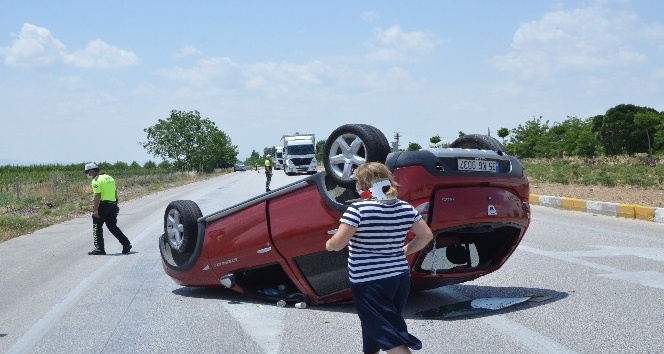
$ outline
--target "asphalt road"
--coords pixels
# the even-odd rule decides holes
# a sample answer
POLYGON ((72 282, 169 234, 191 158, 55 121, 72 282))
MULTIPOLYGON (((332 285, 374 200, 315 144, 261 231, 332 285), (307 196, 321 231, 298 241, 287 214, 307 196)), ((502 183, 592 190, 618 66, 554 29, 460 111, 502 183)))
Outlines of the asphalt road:
MULTIPOLYGON (((253 301, 225 290, 184 288, 175 284, 162 270, 157 240, 162 231, 165 206, 174 199, 196 200, 205 215, 264 192, 264 174, 246 170, 122 203, 119 224, 135 246, 130 255, 120 255, 120 244, 107 232, 107 256, 87 256, 92 247, 90 217, 81 217, 0 244, 0 349, 1 353, 266 353, 359 353, 361 349, 359 322, 350 304, 316 306, 300 309, 253 301)), ((658 353, 663 351, 664 306, 664 224, 601 216, 534 206, 531 227, 517 251, 499 271, 471 282, 411 295, 405 314, 410 330, 424 342, 423 353, 658 353), (540 302, 530 301, 501 310, 466 317, 442 319, 422 319, 416 312, 471 299, 524 297, 529 295, 540 295, 549 299, 540 302)), ((275 171, 272 187, 288 184, 304 176, 286 177, 282 171, 275 171)))

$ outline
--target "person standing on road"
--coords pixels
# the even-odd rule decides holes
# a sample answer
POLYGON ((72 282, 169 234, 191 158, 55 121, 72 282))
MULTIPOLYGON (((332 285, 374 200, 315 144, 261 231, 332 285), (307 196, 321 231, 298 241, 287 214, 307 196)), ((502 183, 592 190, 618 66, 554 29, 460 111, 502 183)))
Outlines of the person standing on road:
POLYGON ((268 192, 271 190, 270 187, 271 177, 272 179, 273 166, 270 153, 266 155, 266 160, 264 161, 266 178, 266 192, 268 192))
POLYGON ((103 234, 103 226, 105 223, 108 229, 122 245, 122 254, 129 254, 132 246, 129 240, 120 229, 117 225, 117 217, 119 212, 117 191, 114 179, 109 175, 100 172, 98 165, 94 163, 87 163, 84 168, 84 173, 92 180, 91 184, 94 197, 92 218, 93 222, 93 238, 94 250, 87 253, 91 255, 106 255, 103 234))
POLYGON ((356 188, 362 199, 350 205, 341 217, 339 228, 326 243, 326 250, 337 251, 348 245, 348 269, 353 301, 361 324, 364 353, 377 353, 381 350, 394 354, 401 353, 411 353, 410 349, 418 350, 422 348, 421 341, 409 333, 402 314, 410 289, 410 270, 406 256, 424 248, 433 238, 432 231, 423 219, 420 213, 409 204, 396 198, 398 185, 385 165, 377 162, 371 162, 359 166, 354 172, 357 181, 356 188), (408 230, 416 234, 413 240, 404 245, 408 230))

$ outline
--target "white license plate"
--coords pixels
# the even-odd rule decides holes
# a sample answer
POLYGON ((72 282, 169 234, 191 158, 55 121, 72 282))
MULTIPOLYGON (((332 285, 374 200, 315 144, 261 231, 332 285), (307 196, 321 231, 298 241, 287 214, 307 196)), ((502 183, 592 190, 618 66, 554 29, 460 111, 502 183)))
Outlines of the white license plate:
POLYGON ((481 160, 462 159, 458 159, 458 171, 475 171, 494 172, 498 172, 498 165, 497 161, 481 160))

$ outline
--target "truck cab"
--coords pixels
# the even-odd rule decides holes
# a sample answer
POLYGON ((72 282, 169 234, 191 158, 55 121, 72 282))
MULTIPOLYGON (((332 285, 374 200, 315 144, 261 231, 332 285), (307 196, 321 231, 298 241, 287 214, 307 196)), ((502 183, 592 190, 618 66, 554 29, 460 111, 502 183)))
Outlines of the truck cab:
POLYGON ((284 162, 283 153, 283 147, 276 147, 275 157, 274 162, 274 169, 279 170, 283 169, 284 162))
POLYGON ((288 175, 293 175, 299 173, 304 173, 313 174, 317 172, 317 163, 315 151, 315 136, 312 134, 299 134, 297 135, 284 135, 281 140, 283 155, 283 170, 288 175))

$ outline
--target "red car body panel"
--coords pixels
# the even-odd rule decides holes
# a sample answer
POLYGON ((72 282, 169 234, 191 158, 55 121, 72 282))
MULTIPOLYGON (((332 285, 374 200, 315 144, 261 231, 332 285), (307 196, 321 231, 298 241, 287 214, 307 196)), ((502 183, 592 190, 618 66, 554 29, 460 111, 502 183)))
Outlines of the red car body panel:
MULTIPOLYGON (((339 219, 349 203, 341 197, 356 195, 356 191, 329 187, 325 172, 322 172, 198 220, 198 246, 191 260, 176 265, 164 255, 162 242, 162 259, 166 273, 180 284, 190 286, 221 286, 223 278, 230 281, 226 286, 236 291, 274 300, 284 298, 317 304, 351 300, 347 277, 347 251, 326 252, 325 242, 339 225, 339 219), (329 191, 333 189, 343 194, 333 197, 329 191)), ((387 163, 399 185, 399 198, 413 204, 426 218, 434 234, 434 241, 422 250, 407 257, 411 268, 412 290, 424 290, 471 280, 499 269, 514 251, 528 228, 530 220, 528 181, 519 162, 514 158, 486 155, 499 160, 498 173, 454 171, 455 158, 443 150, 437 156, 429 152, 390 154, 387 163)))
POLYGON ((223 218, 209 224, 205 230, 205 240, 209 242, 206 248, 210 264, 218 279, 239 269, 249 268, 264 264, 279 262, 281 258, 272 248, 272 243, 269 236, 269 225, 265 215, 266 201, 237 212, 230 217, 223 218))

